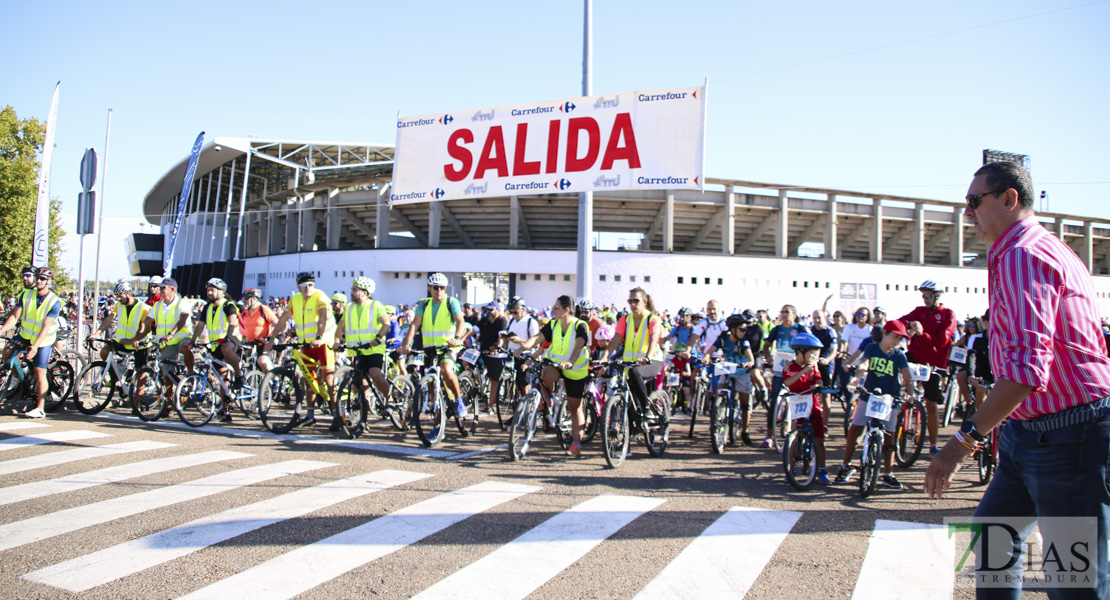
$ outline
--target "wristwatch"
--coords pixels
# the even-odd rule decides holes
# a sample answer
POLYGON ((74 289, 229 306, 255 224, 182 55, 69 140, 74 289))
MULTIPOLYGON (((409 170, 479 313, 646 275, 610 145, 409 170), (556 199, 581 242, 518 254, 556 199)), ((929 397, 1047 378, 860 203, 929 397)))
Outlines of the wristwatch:
POLYGON ((960 429, 961 433, 970 437, 977 442, 983 442, 985 438, 976 428, 975 424, 970 420, 965 420, 960 429))

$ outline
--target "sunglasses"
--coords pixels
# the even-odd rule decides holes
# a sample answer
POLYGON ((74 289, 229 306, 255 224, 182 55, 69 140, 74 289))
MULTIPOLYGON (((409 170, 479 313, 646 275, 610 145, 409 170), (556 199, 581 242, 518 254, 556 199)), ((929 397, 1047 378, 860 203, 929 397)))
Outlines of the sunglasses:
POLYGON ((922 294, 922 298, 927 300, 936 298, 936 294, 922 294))
POLYGON ((429 289, 434 290, 444 290, 446 289, 445 286, 429 286, 429 289))
POLYGON ((855 316, 868 316, 868 313, 866 312, 859 312, 855 313, 855 316))
POLYGON ((630 304, 638 304, 642 302, 642 300, 640 299, 629 299, 628 302, 630 304))
POLYGON ((998 194, 1007 190, 997 190, 975 195, 968 195, 964 197, 967 205, 970 209, 975 210, 981 205, 981 200, 986 196, 994 194, 998 194))

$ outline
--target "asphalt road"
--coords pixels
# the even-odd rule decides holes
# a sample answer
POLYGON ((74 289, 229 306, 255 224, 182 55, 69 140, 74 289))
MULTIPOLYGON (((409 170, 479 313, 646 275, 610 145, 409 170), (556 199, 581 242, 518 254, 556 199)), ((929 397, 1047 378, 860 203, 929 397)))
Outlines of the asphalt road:
MULTIPOLYGON (((711 455, 704 426, 688 440, 684 415, 676 418, 665 457, 650 458, 641 444, 619 470, 607 468, 595 440, 578 460, 565 458, 554 437, 539 441, 524 462, 509 461, 506 435, 489 416, 464 440, 451 428, 443 444, 425 452, 414 433, 401 434, 380 423, 354 442, 336 439, 322 426, 278 439, 248 420, 194 430, 176 421, 144 424, 117 408, 92 418, 68 412, 37 421, 0 416, 0 596, 16 598, 289 598, 609 598, 938 598, 952 593, 952 543, 945 552, 943 518, 970 515, 983 492, 973 471, 965 468, 944 500, 929 500, 922 491, 925 461, 897 474, 905 490, 881 489, 864 501, 854 484, 795 491, 783 478, 780 455, 757 448, 728 448, 722 456, 711 455)), ((830 464, 838 464, 845 439, 835 431, 829 442, 830 464)), ((956 598, 972 597, 970 589, 956 587, 956 598)))

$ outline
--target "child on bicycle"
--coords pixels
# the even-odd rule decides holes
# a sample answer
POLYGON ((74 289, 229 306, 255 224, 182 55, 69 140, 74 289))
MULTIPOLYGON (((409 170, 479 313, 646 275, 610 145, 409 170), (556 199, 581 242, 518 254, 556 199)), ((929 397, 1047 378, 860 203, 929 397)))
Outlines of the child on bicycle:
POLYGON ((735 372, 722 376, 728 380, 720 383, 729 383, 728 389, 736 391, 741 414, 741 438, 743 446, 753 446, 748 431, 750 415, 750 395, 752 387, 750 372, 755 363, 753 351, 744 331, 751 320, 739 314, 733 314, 726 319, 727 333, 722 333, 712 344, 705 354, 704 363, 709 364, 710 356, 722 350, 724 361, 737 364, 735 372))
MULTIPOLYGON (((800 333, 792 338, 791 347, 795 353, 795 359, 785 367, 783 374, 783 386, 793 393, 805 393, 820 387, 822 382, 822 374, 818 366, 818 361, 822 350, 825 346, 817 337, 810 333, 800 333)), ((825 437, 825 426, 822 408, 818 393, 815 390, 812 394, 812 407, 810 415, 810 421, 813 428, 817 464, 818 468, 817 482, 822 485, 830 485, 826 466, 825 437)))
MULTIPOLYGON (((857 378, 865 377, 864 390, 880 390, 885 394, 889 394, 896 400, 900 398, 903 385, 907 391, 908 399, 912 399, 914 384, 906 355, 899 347, 903 339, 910 339, 905 326, 901 321, 895 320, 885 323, 881 342, 867 345, 863 351, 863 360, 857 368, 857 378), (899 373, 902 378, 902 385, 898 381, 899 373)), ((846 482, 857 471, 849 466, 856 447, 856 443, 867 423, 866 408, 869 394, 863 393, 856 404, 848 434, 843 462, 834 481, 839 484, 846 482)), ((893 409, 884 426, 883 466, 884 470, 882 486, 893 489, 901 489, 902 485, 893 475, 893 434, 897 425, 898 411, 893 409)))

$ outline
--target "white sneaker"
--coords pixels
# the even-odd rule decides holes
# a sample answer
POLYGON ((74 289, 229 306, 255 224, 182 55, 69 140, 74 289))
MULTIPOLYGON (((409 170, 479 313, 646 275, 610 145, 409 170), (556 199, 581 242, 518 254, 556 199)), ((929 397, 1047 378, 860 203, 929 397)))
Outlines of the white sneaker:
POLYGON ((36 408, 26 412, 22 416, 26 418, 44 418, 46 413, 41 409, 36 408))

